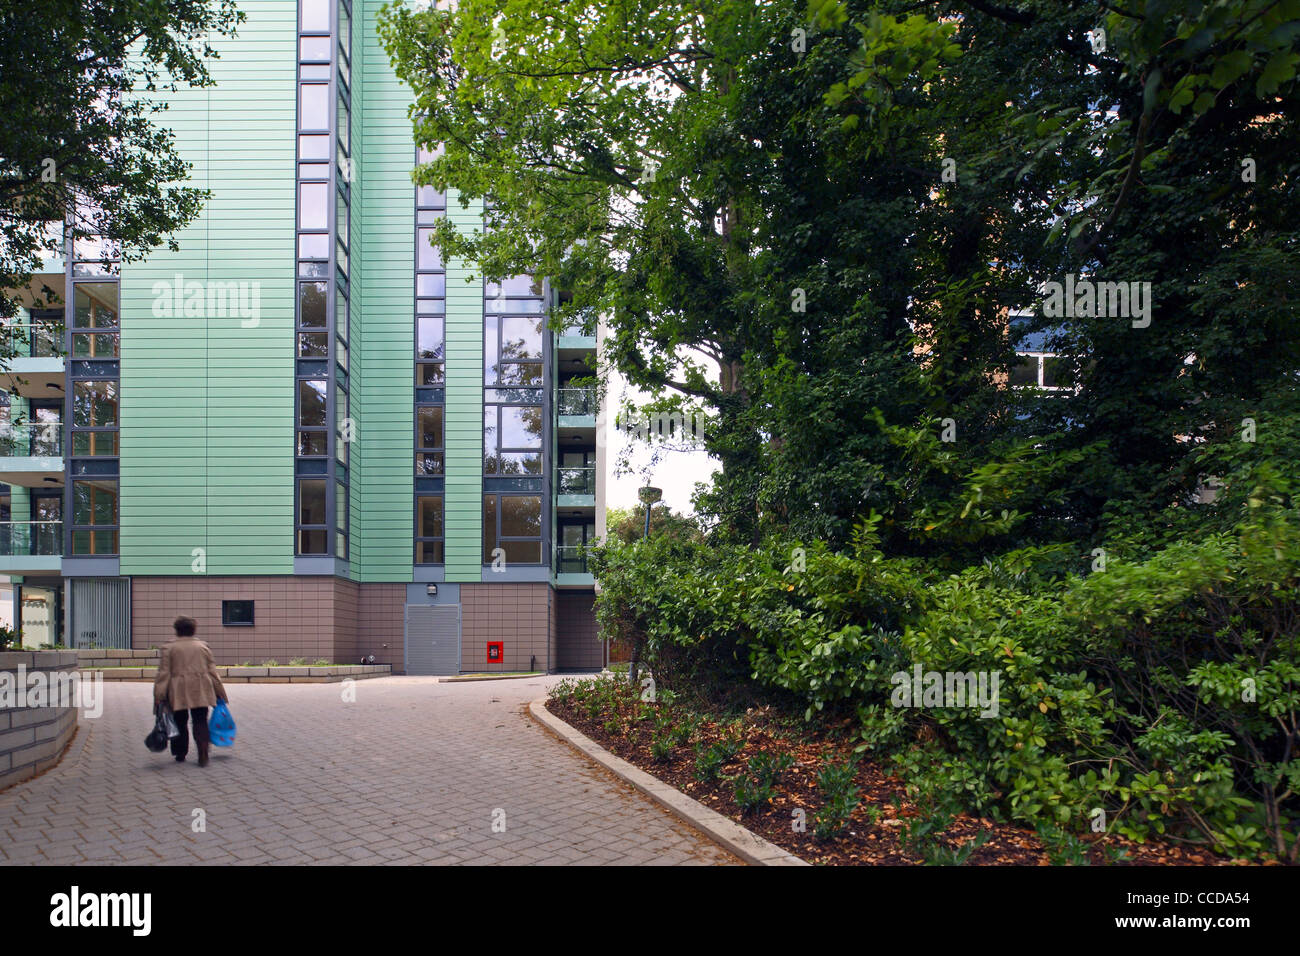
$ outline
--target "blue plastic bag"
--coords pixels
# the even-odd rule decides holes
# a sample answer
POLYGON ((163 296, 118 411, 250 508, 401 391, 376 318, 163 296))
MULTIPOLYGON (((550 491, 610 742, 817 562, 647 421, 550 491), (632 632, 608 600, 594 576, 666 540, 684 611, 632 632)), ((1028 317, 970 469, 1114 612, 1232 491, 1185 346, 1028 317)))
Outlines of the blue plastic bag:
POLYGON ((227 703, 219 700, 214 708, 208 724, 209 737, 212 744, 223 747, 232 746, 236 736, 236 726, 227 703))

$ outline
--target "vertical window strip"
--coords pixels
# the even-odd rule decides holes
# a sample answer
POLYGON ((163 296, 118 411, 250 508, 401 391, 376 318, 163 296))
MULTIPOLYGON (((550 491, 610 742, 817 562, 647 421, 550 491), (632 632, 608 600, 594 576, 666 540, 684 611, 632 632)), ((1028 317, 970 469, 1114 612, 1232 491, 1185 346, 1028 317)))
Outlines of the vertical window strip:
MULTIPOLYGON (((445 355, 446 273, 440 251, 430 245, 431 226, 446 213, 445 195, 432 187, 416 186, 414 192, 414 326, 415 419, 414 453, 416 476, 414 495, 414 564, 419 565, 442 565, 445 560, 444 489, 443 469, 445 457, 445 355)), ((428 163, 440 153, 440 149, 416 148, 416 164, 428 163)))
POLYGON ((344 21, 343 0, 299 0, 298 42, 296 264, 295 339, 295 553, 322 556, 341 550, 346 558, 346 510, 341 514, 344 524, 342 539, 338 537, 332 451, 338 402, 346 403, 336 385, 336 328, 348 318, 338 316, 334 292, 339 267, 346 273, 348 209, 341 203, 336 131, 348 119, 345 107, 338 113, 345 94, 336 77, 336 28, 344 21))

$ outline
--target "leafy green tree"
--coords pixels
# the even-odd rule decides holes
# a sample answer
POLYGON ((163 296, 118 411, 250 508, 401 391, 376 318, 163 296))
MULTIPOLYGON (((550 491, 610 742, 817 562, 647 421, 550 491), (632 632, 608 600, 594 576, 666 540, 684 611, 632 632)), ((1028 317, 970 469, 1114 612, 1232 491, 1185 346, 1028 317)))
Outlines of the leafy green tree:
MULTIPOLYGON (((181 184, 189 169, 175 151, 171 132, 157 123, 166 106, 159 93, 182 85, 203 86, 212 84, 205 60, 216 55, 209 41, 212 34, 232 34, 244 15, 231 0, 50 0, 40 3, 0 1, 0 111, 5 116, 0 155, 0 317, 14 316, 21 302, 16 290, 28 286, 44 255, 61 252, 64 236, 57 224, 68 221, 74 238, 101 237, 119 249, 124 260, 136 260, 198 214, 205 194, 181 184)), ((35 306, 54 302, 62 289, 33 288, 35 306)))
POLYGON ((607 319, 611 361, 632 383, 673 403, 702 403, 711 414, 705 446, 723 465, 701 507, 722 518, 719 531, 751 543, 773 527, 843 545, 857 517, 878 511, 885 548, 959 563, 1027 543, 1095 540, 1107 523, 1165 514, 1206 480, 1187 453, 1189 440, 1213 439, 1271 390, 1290 388, 1298 340, 1289 305, 1294 277, 1294 77, 1286 41, 1295 18, 1288 4, 1250 1, 1184 9, 1156 3, 1110 8, 1040 3, 780 2, 758 6, 726 2, 548 5, 522 0, 501 6, 469 1, 450 11, 388 7, 381 30, 400 75, 416 90, 416 139, 446 147, 416 178, 489 201, 493 229, 464 238, 446 224, 434 240, 497 276, 524 271, 551 275, 570 294, 560 321, 607 319), (1048 397, 1004 387, 1016 357, 1007 312, 1037 306, 1040 284, 1072 274, 1153 285, 1155 299, 1149 327, 1084 314, 1051 321, 1064 391, 1048 397), (1223 158, 1223 143, 1240 144, 1269 176, 1247 184, 1223 158), (715 383, 700 363, 678 361, 691 348, 721 370, 715 383))

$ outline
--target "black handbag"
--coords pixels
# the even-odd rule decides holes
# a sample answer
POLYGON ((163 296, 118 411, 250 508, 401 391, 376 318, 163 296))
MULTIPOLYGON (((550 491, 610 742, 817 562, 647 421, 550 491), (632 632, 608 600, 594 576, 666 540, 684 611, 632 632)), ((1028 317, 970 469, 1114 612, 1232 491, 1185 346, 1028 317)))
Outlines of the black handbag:
POLYGON ((146 747, 153 752, 161 752, 167 748, 169 739, 180 734, 170 707, 166 702, 155 703, 155 724, 154 728, 145 740, 146 747))

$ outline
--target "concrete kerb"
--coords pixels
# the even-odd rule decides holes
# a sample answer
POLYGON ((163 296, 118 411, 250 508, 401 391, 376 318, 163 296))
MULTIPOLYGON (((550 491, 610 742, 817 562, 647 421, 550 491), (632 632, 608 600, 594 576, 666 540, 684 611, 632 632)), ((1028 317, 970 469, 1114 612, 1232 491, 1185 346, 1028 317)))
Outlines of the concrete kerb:
POLYGON ((750 864, 768 866, 810 866, 807 862, 770 842, 613 754, 554 715, 545 706, 545 697, 531 702, 528 707, 529 715, 549 732, 644 794, 657 804, 722 847, 750 864))
POLYGON ((473 682, 503 680, 515 680, 534 679, 547 676, 546 672, 531 672, 519 674, 480 674, 438 677, 439 683, 473 682))

